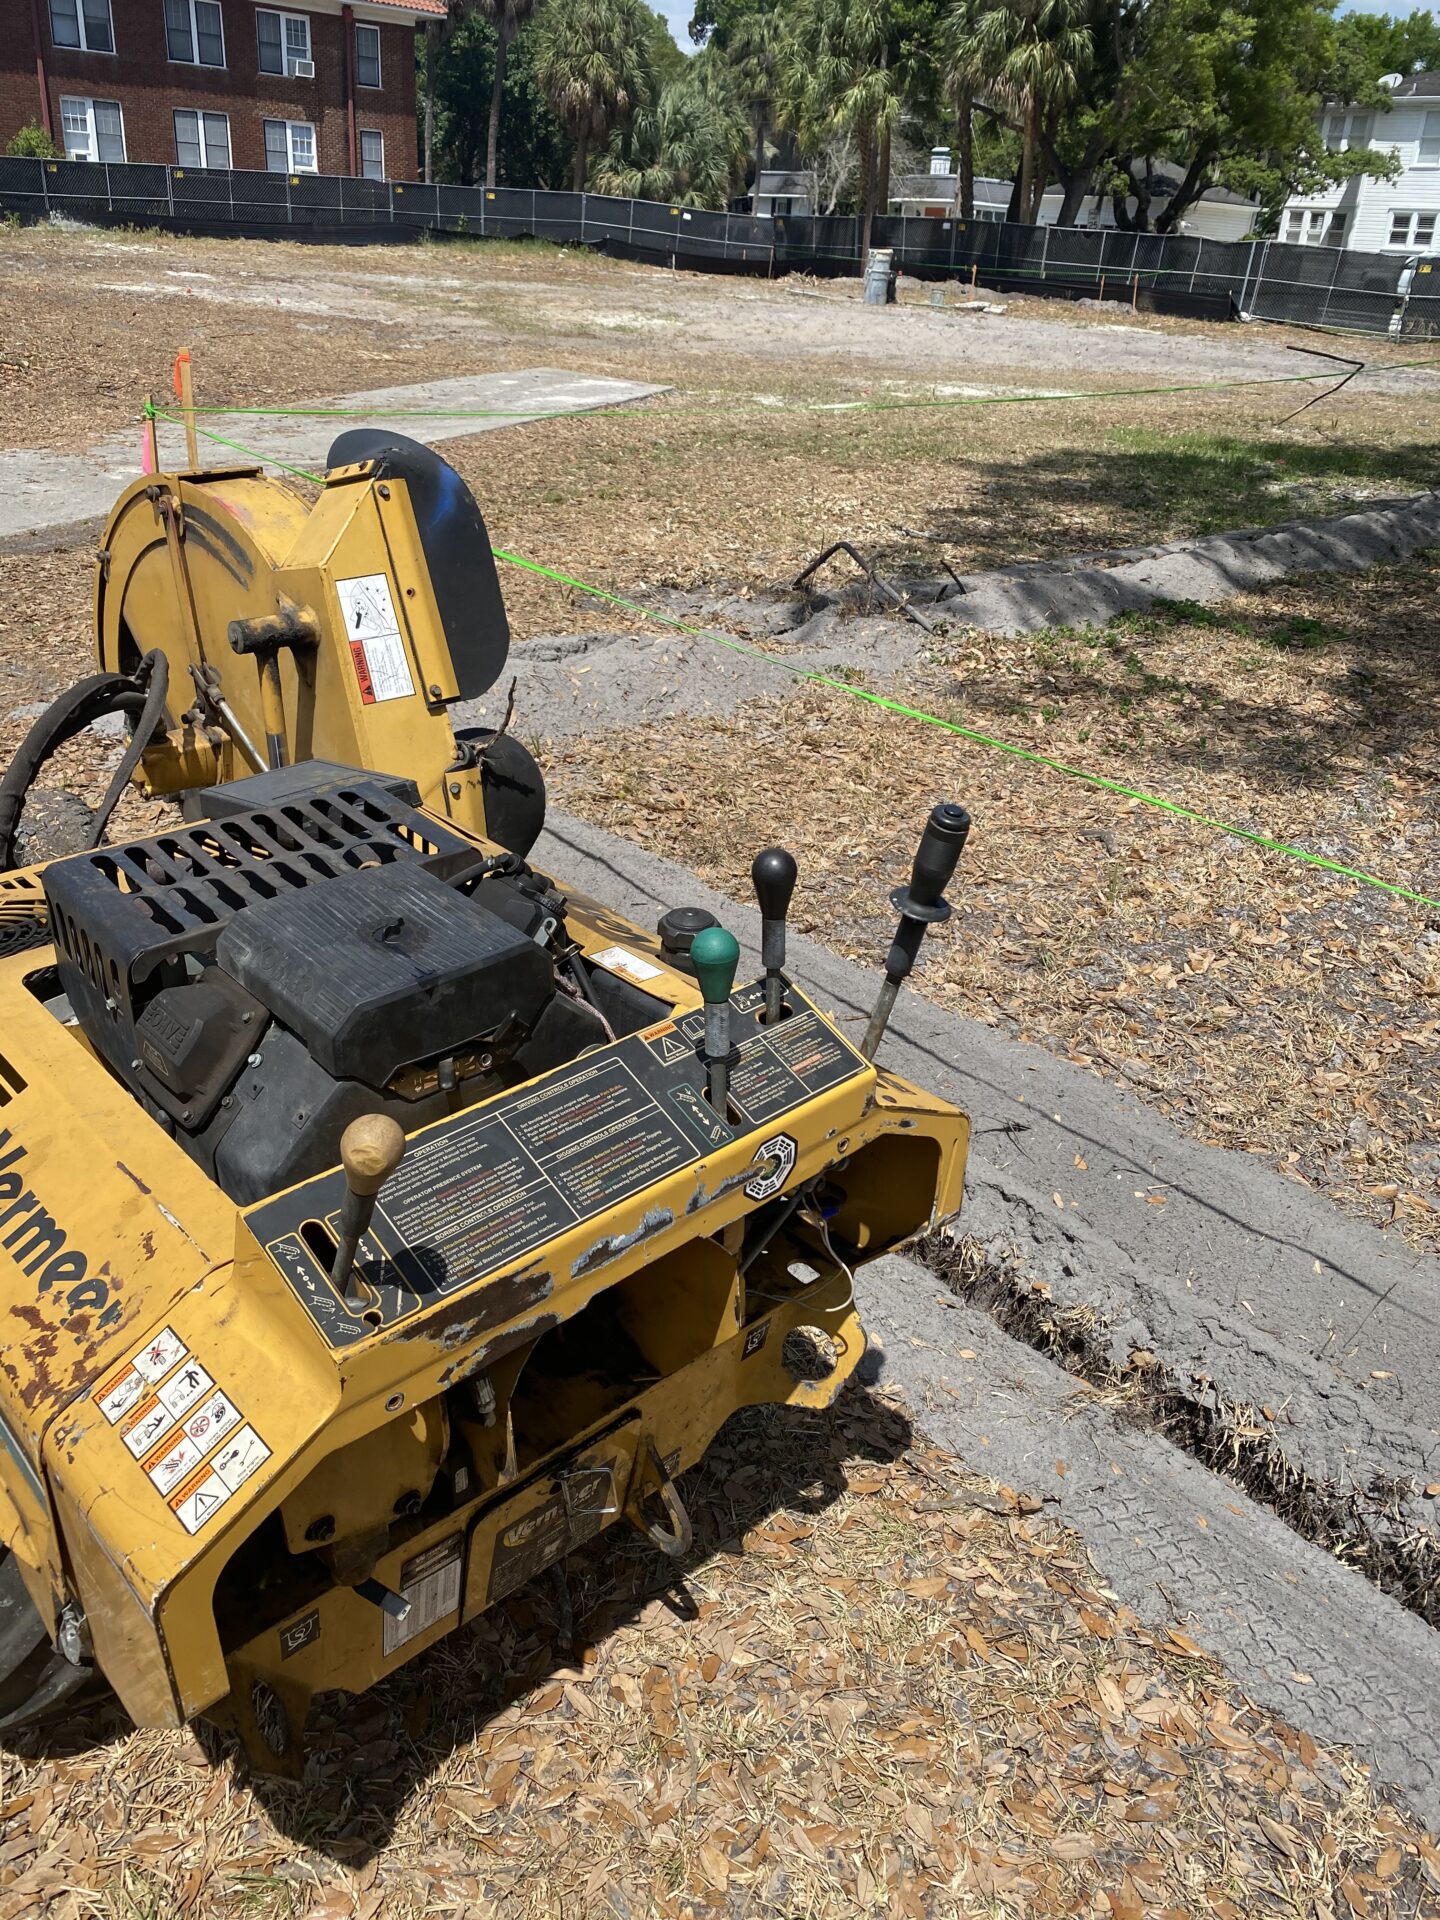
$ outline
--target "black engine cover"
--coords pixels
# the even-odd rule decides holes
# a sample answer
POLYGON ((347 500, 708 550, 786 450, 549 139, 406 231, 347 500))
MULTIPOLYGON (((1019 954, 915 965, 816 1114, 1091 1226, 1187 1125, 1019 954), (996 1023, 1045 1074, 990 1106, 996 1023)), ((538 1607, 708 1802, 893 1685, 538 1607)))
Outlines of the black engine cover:
POLYGON ((528 1034, 553 990, 553 964, 545 950, 473 898, 460 894, 421 866, 407 863, 359 871, 240 911, 220 935, 215 953, 220 966, 299 1037, 316 1063, 330 1076, 382 1088, 402 1066, 493 1038, 508 1026, 528 1034))

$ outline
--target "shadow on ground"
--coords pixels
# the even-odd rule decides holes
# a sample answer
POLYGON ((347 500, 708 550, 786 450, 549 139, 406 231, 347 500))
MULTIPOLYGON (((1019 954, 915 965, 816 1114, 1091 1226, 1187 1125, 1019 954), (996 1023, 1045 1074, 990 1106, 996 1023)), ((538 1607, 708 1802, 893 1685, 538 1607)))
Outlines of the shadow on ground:
MULTIPOLYGON (((624 1630, 652 1603, 662 1604, 682 1622, 698 1616, 687 1580, 718 1558, 740 1556, 746 1533, 780 1511, 818 1514, 847 1490, 847 1466, 897 1461, 912 1443, 912 1430, 905 1418, 853 1380, 829 1414, 776 1406, 747 1409, 731 1417, 702 1462, 679 1483, 694 1524, 694 1548, 679 1566, 664 1560, 638 1535, 618 1525, 360 1698, 319 1696, 308 1727, 305 1778, 297 1783, 251 1775, 247 1783, 277 1829, 297 1844, 351 1867, 363 1867, 386 1847, 403 1805, 508 1706, 584 1659, 585 1650, 624 1630)), ((16 1752, 62 1761, 126 1737, 130 1722, 113 1699, 48 1730, 17 1737, 16 1752)), ((238 1744, 201 1721, 196 1732, 214 1764, 245 1778, 248 1770, 238 1744)))

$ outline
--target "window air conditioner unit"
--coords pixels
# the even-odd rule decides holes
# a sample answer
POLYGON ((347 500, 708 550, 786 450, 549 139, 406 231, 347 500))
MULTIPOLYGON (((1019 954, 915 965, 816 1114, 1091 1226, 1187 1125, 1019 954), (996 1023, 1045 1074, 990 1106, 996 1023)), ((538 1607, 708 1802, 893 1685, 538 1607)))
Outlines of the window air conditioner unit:
POLYGON ((293 76, 305 80, 313 80, 315 76, 315 64, 313 59, 301 59, 294 61, 292 69, 293 76))

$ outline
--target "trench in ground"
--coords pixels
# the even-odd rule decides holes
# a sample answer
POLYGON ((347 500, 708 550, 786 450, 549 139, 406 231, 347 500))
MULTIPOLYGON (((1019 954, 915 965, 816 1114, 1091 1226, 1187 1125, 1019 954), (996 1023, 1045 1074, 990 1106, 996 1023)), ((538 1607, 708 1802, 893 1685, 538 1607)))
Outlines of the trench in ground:
POLYGON ((1277 1516, 1296 1534, 1352 1566, 1431 1627, 1440 1628, 1440 1537, 1416 1521, 1413 1504, 1421 1489, 1407 1478, 1376 1473, 1363 1484, 1344 1486, 1309 1475, 1282 1447, 1265 1409, 1228 1400, 1214 1381, 1182 1377, 1145 1350, 1133 1352, 1129 1367, 1117 1370, 1108 1347, 1104 1322, 1084 1308, 1057 1308, 1046 1285, 1027 1278, 1016 1264, 996 1256, 975 1239, 939 1231, 926 1235, 906 1250, 956 1296, 986 1312, 1000 1328, 1089 1385, 1110 1394, 1115 1416, 1149 1427, 1277 1516))

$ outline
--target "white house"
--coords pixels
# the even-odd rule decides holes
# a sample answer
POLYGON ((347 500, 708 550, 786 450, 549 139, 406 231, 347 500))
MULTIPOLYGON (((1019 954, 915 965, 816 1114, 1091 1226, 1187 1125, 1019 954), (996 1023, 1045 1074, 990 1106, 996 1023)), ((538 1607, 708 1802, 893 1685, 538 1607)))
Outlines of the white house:
MULTIPOLYGON (((893 182, 888 209, 893 213, 949 218, 953 213, 958 184, 948 147, 933 149, 929 172, 897 177, 893 182)), ((1175 230, 1187 235, 1218 240, 1240 240, 1250 235, 1258 208, 1256 203, 1223 189, 1209 189, 1187 211, 1175 230)), ((1003 221, 1011 199, 1011 182, 978 176, 974 182, 976 220, 1003 221)), ((1157 163, 1150 176, 1151 220, 1161 213, 1181 179, 1180 170, 1157 163)), ((1111 197, 1087 195, 1075 221, 1078 227, 1113 229, 1116 225, 1111 197)), ((1047 188, 1042 198, 1039 220, 1042 225, 1055 225, 1063 203, 1063 191, 1058 185, 1047 188)))
POLYGON ((1398 155, 1403 169, 1393 180, 1358 175, 1323 193, 1292 197, 1281 214, 1279 239, 1372 252, 1424 253, 1436 250, 1437 221, 1440 217, 1440 72, 1423 72, 1407 76, 1389 75, 1382 81, 1391 102, 1385 110, 1373 111, 1331 103, 1324 116, 1323 135, 1331 152, 1364 146, 1398 155))

